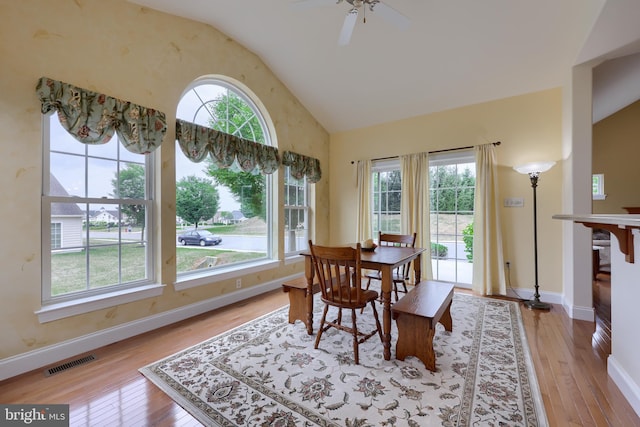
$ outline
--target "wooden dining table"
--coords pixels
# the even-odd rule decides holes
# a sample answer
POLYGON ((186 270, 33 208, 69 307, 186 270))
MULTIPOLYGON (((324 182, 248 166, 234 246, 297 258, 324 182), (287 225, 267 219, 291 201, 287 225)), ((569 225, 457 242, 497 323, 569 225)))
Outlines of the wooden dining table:
MULTIPOLYGON (((373 251, 361 251, 361 262, 362 268, 381 271, 381 299, 383 307, 383 320, 382 324, 383 334, 383 352, 385 360, 390 360, 391 356, 391 299, 393 270, 397 267, 414 261, 413 265, 416 284, 421 280, 421 258, 425 248, 415 248, 384 246, 379 246, 373 251)), ((313 284, 315 272, 310 252, 306 251, 301 254, 305 256, 305 275, 307 282, 307 326, 309 335, 313 333, 313 284)))

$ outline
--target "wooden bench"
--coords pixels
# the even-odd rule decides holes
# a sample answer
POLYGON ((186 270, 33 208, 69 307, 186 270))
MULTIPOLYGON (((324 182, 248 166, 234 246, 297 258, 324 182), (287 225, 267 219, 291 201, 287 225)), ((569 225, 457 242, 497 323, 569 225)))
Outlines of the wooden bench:
POLYGON ((282 286, 284 292, 289 294, 289 323, 293 324, 296 320, 300 320, 306 325, 308 334, 313 335, 313 314, 308 312, 308 307, 313 307, 312 303, 309 305, 307 298, 313 299, 313 295, 321 290, 318 281, 313 283, 312 296, 307 293, 307 279, 303 276, 283 283, 282 286))
POLYGON ((408 356, 414 356, 420 359, 431 372, 436 370, 435 361, 436 357, 433 348, 433 339, 435 332, 436 325, 439 321, 447 331, 452 331, 452 320, 450 310, 454 292, 454 285, 451 283, 435 281, 421 281, 418 285, 414 286, 408 293, 392 306, 392 315, 396 322, 398 330, 398 338, 396 346, 396 356, 397 360, 403 360, 408 356))

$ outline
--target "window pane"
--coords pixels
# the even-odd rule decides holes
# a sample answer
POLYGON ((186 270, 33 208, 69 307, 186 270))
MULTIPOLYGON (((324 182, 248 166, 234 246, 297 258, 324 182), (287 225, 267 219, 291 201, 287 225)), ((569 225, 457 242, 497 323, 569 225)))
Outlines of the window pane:
POLYGON ((59 296, 75 292, 86 290, 87 277, 86 262, 86 253, 79 250, 77 251, 53 251, 51 254, 51 292, 52 296, 59 296))
POLYGON ((124 162, 120 156, 125 150, 121 150, 117 136, 104 145, 86 145, 55 130, 59 127, 57 116, 51 115, 46 123, 50 128, 51 140, 45 143, 45 147, 59 151, 45 151, 46 159, 49 163, 50 176, 44 178, 44 188, 49 190, 43 197, 43 207, 51 218, 43 227, 43 248, 45 272, 43 276, 43 304, 63 297, 67 299, 84 297, 87 292, 93 294, 112 291, 111 287, 130 287, 149 282, 154 278, 153 270, 146 271, 151 264, 147 262, 152 245, 144 231, 145 225, 151 221, 152 213, 149 209, 151 202, 145 199, 152 176, 147 165, 151 165, 153 155, 126 154, 126 158, 139 163, 124 162), (142 200, 142 204, 134 205, 124 202, 133 197, 142 200), (87 197, 103 199, 101 203, 88 203, 87 197), (125 219, 137 229, 130 232, 125 226, 125 219), (130 252, 124 253, 124 247, 136 250, 137 256, 130 252), (128 256, 123 266, 123 255, 128 256))
MULTIPOLYGON (((241 265, 251 261, 270 257, 271 238, 269 217, 270 183, 271 177, 255 172, 242 172, 235 164, 226 170, 215 167, 209 158, 200 163, 194 163, 185 157, 180 148, 176 143, 176 201, 178 246, 176 250, 177 270, 180 275, 204 269, 214 269, 232 264, 241 265), (208 231, 216 237, 207 239, 190 239, 185 234, 192 230, 208 231), (192 180, 196 188, 187 187, 186 180, 192 180)), ((257 109, 245 95, 230 87, 229 83, 211 80, 191 89, 181 98, 177 111, 177 117, 207 127, 236 135, 248 140, 268 144, 263 128, 264 123, 257 109)), ((295 193, 284 192, 285 201, 295 199, 295 193)))
POLYGON ((113 178, 117 176, 117 162, 110 160, 104 160, 93 158, 88 158, 88 186, 87 197, 93 198, 110 197, 113 193, 114 188, 112 184, 113 178))
POLYGON ((457 163, 461 160, 459 155, 456 161, 446 164, 447 159, 430 159, 430 189, 432 253, 432 263, 435 279, 464 283, 471 283, 472 275, 472 265, 466 245, 466 239, 472 246, 472 227, 470 233, 465 234, 465 230, 473 221, 475 182, 475 163, 471 161, 457 163))
POLYGON ((86 147, 85 144, 81 143, 70 134, 61 126, 57 115, 53 114, 50 115, 48 120, 50 137, 49 148, 52 152, 55 151, 84 155, 86 147))
POLYGON ((109 143, 101 144, 87 144, 87 154, 93 157, 97 157, 115 160, 118 158, 118 149, 117 138, 115 135, 109 143))
MULTIPOLYGON (((56 196, 72 196, 85 197, 85 158, 80 156, 67 154, 51 153, 50 158, 50 174, 51 172, 49 195, 56 196)), ((77 141, 76 144, 81 145, 77 141)))

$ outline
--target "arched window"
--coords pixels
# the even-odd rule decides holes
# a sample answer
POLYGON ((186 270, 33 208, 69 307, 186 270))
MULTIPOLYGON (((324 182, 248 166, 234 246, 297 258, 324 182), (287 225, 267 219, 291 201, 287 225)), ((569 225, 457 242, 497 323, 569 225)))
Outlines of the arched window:
MULTIPOLYGON (((241 170, 235 161, 230 168, 219 168, 208 156, 197 164, 187 158, 177 143, 176 148, 176 182, 177 270, 178 276, 203 275, 213 274, 217 270, 230 270, 243 268, 272 258, 271 202, 272 176, 263 174, 257 169, 247 172, 241 170)), ((262 144, 271 145, 270 136, 264 117, 247 90, 222 78, 207 78, 195 81, 183 95, 178 105, 177 118, 192 123, 262 144)))

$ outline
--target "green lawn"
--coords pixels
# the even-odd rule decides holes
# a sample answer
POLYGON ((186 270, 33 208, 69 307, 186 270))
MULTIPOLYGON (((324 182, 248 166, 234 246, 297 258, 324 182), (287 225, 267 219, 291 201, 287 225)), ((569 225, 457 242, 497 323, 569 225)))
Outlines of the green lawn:
MULTIPOLYGON (((121 271, 123 282, 139 280, 144 280, 146 276, 145 269, 144 247, 138 243, 122 245, 121 268, 119 268, 118 246, 100 246, 91 248, 88 259, 85 251, 62 253, 53 253, 51 259, 51 283, 52 295, 58 295, 116 284, 120 282, 119 275, 121 271), (87 284, 87 265, 89 265, 90 276, 87 284)), ((176 247, 177 255, 178 271, 191 271, 207 261, 207 257, 216 257, 216 266, 265 257, 264 253, 254 252, 239 252, 209 248, 192 248, 176 247)))

